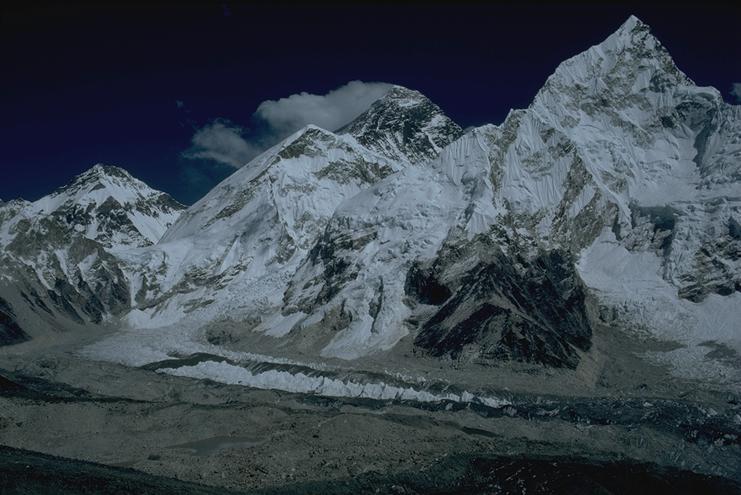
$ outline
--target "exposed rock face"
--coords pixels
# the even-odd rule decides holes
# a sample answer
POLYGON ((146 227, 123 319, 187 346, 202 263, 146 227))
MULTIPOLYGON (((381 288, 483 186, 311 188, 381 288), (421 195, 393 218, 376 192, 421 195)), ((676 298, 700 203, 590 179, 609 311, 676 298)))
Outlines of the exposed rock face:
POLYGON ((16 344, 28 340, 29 336, 25 333, 16 320, 16 316, 8 302, 1 298, 0 299, 0 345, 16 344))
POLYGON ((446 287, 436 280, 425 280, 423 292, 415 291, 407 294, 427 304, 440 306, 429 319, 421 323, 421 330, 415 339, 415 345, 428 350, 435 356, 448 355, 455 359, 473 360, 481 363, 511 359, 555 366, 575 367, 578 362, 577 348, 585 351, 590 348, 592 331, 586 309, 586 290, 568 254, 558 250, 542 253, 530 261, 506 255, 488 239, 482 238, 466 246, 463 251, 455 248, 444 248, 428 273, 445 281, 446 287), (461 271, 460 260, 466 258, 476 258, 476 264, 461 271), (475 249, 476 253, 467 252, 475 249))
POLYGON ((440 108, 419 92, 399 86, 393 86, 385 96, 378 100, 366 111, 349 124, 337 132, 354 136, 362 145, 375 152, 396 161, 407 161, 411 163, 418 163, 435 158, 444 147, 462 135, 462 129, 442 112, 440 108))

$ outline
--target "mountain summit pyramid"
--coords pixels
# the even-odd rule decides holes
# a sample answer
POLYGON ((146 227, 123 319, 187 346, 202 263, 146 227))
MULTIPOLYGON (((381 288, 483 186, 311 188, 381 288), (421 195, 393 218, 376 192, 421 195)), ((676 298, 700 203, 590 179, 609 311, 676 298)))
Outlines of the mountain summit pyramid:
POLYGON ((368 110, 337 132, 351 135, 370 150, 396 161, 406 161, 410 163, 417 163, 435 158, 444 147, 462 135, 462 129, 443 113, 439 107, 419 92, 395 85, 381 98, 372 104, 368 110))

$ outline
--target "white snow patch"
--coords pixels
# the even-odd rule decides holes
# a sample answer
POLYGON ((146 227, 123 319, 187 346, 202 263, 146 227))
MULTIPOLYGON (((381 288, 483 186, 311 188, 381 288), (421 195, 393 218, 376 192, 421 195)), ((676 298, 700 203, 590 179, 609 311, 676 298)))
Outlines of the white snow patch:
POLYGON ((682 344, 682 348, 666 352, 649 352, 652 358, 670 365, 677 375, 693 378, 741 379, 738 369, 705 357, 713 348, 701 344, 710 341, 727 346, 741 354, 741 293, 736 292, 726 297, 711 293, 703 302, 696 303, 679 297, 677 288, 661 277, 661 260, 652 252, 631 252, 621 245, 609 229, 605 229, 593 244, 582 252, 577 268, 586 285, 595 290, 601 302, 619 310, 619 319, 629 328, 636 328, 648 332, 657 339, 682 344))

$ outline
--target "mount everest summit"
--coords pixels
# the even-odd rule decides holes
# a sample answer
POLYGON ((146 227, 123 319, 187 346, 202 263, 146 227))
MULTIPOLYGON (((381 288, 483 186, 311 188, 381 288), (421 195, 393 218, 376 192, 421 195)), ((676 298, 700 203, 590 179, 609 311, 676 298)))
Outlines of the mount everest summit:
POLYGON ((115 167, 97 165, 63 188, 35 202, 11 201, 0 205, 0 343, 8 344, 101 325, 117 331, 85 351, 91 357, 140 365, 204 348, 215 354, 260 336, 278 356, 300 354, 315 360, 364 358, 409 345, 416 355, 483 364, 518 361, 559 368, 576 368, 592 350, 594 333, 600 327, 677 344, 671 351, 652 353, 651 358, 670 365, 680 375, 739 381, 739 368, 733 361, 705 358, 717 346, 736 356, 741 346, 741 107, 725 103, 716 89, 697 86, 677 68, 666 50, 639 19, 632 17, 603 42, 560 64, 526 110, 512 110, 503 123, 463 130, 422 94, 396 85, 355 120, 335 131, 308 125, 254 159, 187 208, 115 167))

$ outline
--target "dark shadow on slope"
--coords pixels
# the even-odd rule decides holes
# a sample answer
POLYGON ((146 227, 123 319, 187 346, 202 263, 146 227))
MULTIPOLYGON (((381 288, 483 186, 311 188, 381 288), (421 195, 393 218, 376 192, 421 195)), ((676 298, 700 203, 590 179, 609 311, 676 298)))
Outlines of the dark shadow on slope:
POLYGON ((6 299, 0 298, 0 346, 20 343, 29 340, 30 338, 17 323, 15 314, 6 299))
MULTIPOLYGON (((453 455, 424 470, 390 475, 373 471, 351 478, 303 483, 249 491, 242 493, 273 495, 306 495, 320 493, 327 495, 354 494, 494 494, 517 493, 548 494, 606 494, 643 493, 679 495, 701 493, 738 494, 741 486, 731 480, 648 464, 623 460, 601 461, 580 458, 508 457, 453 455)), ((236 492, 150 475, 139 471, 56 457, 29 451, 0 446, 0 493, 11 495, 44 494, 152 494, 227 494, 236 492)))
MULTIPOLYGON (((586 309, 586 291, 569 254, 556 250, 544 253, 529 262, 512 258, 496 249, 489 257, 455 278, 452 282, 457 288, 452 295, 429 320, 425 322, 415 340, 415 345, 438 357, 449 356, 455 359, 473 360, 481 363, 500 360, 514 360, 541 364, 550 366, 575 368, 579 360, 577 349, 585 351, 590 348, 592 331, 586 309)), ((442 293, 434 279, 408 285, 434 288, 434 293, 442 293)))
POLYGON ((214 488, 151 475, 131 469, 117 468, 94 463, 62 458, 0 445, 0 493, 7 495, 17 495, 46 494, 50 495, 95 494, 105 495, 112 494, 141 494, 158 495, 173 494, 212 495, 234 493, 221 488, 214 488))
POLYGON ((299 484, 249 492, 269 495, 304 495, 320 493, 325 495, 358 494, 502 494, 516 493, 539 494, 612 494, 643 493, 677 495, 704 493, 723 494, 738 494, 741 486, 730 480, 647 464, 621 460, 608 462, 602 462, 579 458, 543 458, 471 456, 449 457, 422 471, 404 473, 389 477, 380 472, 371 472, 349 479, 299 484))

